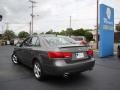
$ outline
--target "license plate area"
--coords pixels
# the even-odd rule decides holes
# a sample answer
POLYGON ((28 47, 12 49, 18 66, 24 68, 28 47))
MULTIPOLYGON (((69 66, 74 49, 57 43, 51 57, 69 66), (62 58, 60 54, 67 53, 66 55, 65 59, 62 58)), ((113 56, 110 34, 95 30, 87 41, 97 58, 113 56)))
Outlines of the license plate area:
POLYGON ((85 56, 83 52, 79 52, 75 53, 76 60, 77 59, 81 59, 85 58, 85 56))

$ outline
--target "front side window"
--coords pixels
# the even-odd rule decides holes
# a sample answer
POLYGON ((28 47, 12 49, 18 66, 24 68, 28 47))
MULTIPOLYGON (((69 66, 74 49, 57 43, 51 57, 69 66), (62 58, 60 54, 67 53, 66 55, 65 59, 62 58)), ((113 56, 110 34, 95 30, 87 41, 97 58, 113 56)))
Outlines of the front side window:
POLYGON ((23 41, 23 42, 21 46, 29 46, 30 40, 31 42, 31 37, 27 38, 23 41))
POLYGON ((38 37, 33 37, 30 42, 30 45, 33 46, 39 46, 39 41, 38 37))
POLYGON ((30 44, 33 46, 35 46, 36 45, 37 37, 33 37, 31 40, 30 44))
POLYGON ((40 42, 38 38, 35 45, 37 46, 40 46, 40 42))
POLYGON ((31 37, 33 38, 28 38, 23 42, 23 46, 39 46, 40 45, 38 37, 31 37))

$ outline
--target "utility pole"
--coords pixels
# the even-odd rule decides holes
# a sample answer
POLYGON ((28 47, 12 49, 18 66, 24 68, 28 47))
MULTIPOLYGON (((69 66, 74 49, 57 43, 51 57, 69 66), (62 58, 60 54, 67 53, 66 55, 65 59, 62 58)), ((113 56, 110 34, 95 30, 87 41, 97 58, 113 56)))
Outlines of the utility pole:
POLYGON ((31 22, 30 20, 29 27, 29 33, 31 36, 31 22))
POLYGON ((71 28, 71 15, 70 18, 69 28, 71 28))
POLYGON ((38 2, 36 2, 31 0, 28 1, 32 3, 31 10, 32 8, 31 19, 31 34, 33 34, 34 26, 34 6, 35 8, 34 4, 38 2))
POLYGON ((98 49, 98 42, 99 44, 98 37, 99 36, 98 33, 99 26, 98 19, 98 13, 99 15, 98 11, 99 12, 98 8, 99 10, 99 0, 97 0, 97 10, 96 23, 96 49, 98 49))

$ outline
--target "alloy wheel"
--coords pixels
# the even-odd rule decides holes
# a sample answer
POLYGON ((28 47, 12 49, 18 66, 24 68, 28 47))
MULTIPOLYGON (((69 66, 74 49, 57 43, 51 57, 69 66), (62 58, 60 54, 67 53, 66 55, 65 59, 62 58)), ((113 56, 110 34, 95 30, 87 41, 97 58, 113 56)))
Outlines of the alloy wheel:
POLYGON ((14 64, 18 64, 18 59, 16 55, 14 53, 12 56, 12 60, 14 64))
POLYGON ((39 63, 37 62, 35 62, 34 65, 34 74, 37 79, 41 78, 41 68, 39 63))

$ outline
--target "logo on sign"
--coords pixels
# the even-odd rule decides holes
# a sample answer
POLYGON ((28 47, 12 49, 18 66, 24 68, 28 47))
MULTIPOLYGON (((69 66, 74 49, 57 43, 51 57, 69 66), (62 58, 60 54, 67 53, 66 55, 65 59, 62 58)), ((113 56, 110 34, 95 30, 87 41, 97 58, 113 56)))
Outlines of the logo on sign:
POLYGON ((104 29, 108 29, 109 30, 113 29, 113 26, 112 28, 109 26, 108 25, 113 25, 113 22, 111 20, 112 13, 111 8, 107 7, 106 10, 105 15, 107 16, 105 17, 104 18, 104 23, 107 24, 107 25, 104 25, 104 29))
POLYGON ((109 8, 107 8, 106 13, 107 19, 110 19, 111 17, 111 9, 109 8))

